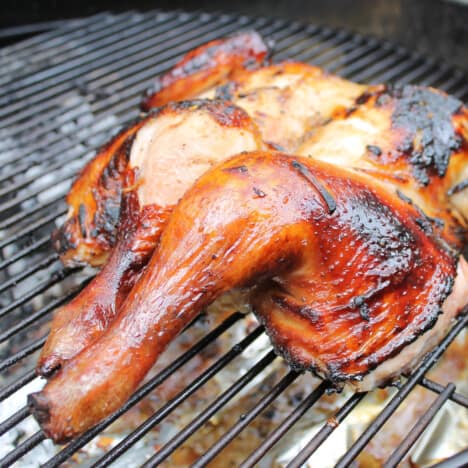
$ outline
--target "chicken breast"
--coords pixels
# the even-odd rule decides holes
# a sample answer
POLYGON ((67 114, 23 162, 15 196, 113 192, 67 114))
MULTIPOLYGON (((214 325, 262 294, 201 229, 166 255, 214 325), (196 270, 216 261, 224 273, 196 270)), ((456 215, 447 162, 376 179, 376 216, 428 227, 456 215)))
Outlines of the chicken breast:
POLYGON ((256 122, 265 140, 279 150, 294 153, 299 145, 309 132, 333 118, 334 114, 354 105, 356 99, 366 90, 365 86, 348 81, 327 73, 321 69, 304 63, 292 62, 285 62, 238 74, 235 79, 206 94, 205 97, 213 96, 231 100, 246 111, 256 122))

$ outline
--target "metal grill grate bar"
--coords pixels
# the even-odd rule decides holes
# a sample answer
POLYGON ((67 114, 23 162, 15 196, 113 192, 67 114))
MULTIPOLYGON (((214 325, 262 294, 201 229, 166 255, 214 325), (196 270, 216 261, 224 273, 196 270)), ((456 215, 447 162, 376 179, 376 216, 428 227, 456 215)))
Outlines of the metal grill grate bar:
POLYGON ((78 287, 74 289, 69 293, 60 298, 54 300, 50 302, 45 306, 35 312, 17 323, 4 332, 0 334, 0 343, 10 338, 34 323, 41 318, 45 317, 55 309, 71 300, 91 281, 91 277, 81 283, 78 287))
POLYGON ((442 462, 436 464, 431 468, 457 468, 464 467, 468 466, 468 449, 467 449, 447 459, 442 462))
MULTIPOLYGON (((48 167, 44 171, 29 178, 24 178, 20 181, 8 186, 0 192, 1 196, 10 192, 25 186, 32 181, 37 179, 44 175, 48 175, 51 171, 57 170, 63 167, 64 163, 78 159, 78 157, 82 157, 81 152, 78 156, 76 155, 66 158, 62 158, 54 164, 48 167)), ((32 154, 43 146, 43 142, 39 142, 34 146, 30 147, 22 154, 17 157, 13 162, 19 161, 32 154)), ((73 144, 69 144, 64 147, 60 147, 48 157, 43 158, 43 162, 60 155, 65 150, 70 150, 74 148, 73 144)), ((61 135, 56 135, 53 139, 49 139, 49 143, 59 142, 64 137, 61 135)), ((56 130, 58 125, 63 125, 63 121, 58 124, 54 123, 52 128, 48 128, 42 132, 46 133, 52 129, 56 130)), ((86 128, 90 124, 84 124, 75 128, 77 132, 86 128)), ((125 110, 135 107, 135 103, 131 102, 125 105, 125 110)), ((21 172, 21 168, 4 177, 4 178, 16 175, 21 172)), ((100 132, 89 136, 92 137, 100 134, 104 135, 108 132, 100 132)), ((134 110, 130 117, 132 118, 136 116, 137 112, 134 110)), ((38 135, 33 135, 32 139, 37 140, 38 135)), ((69 177, 72 177, 75 173, 74 169, 72 173, 69 177)), ((143 91, 139 89, 137 93, 139 94, 143 91)), ((126 118, 127 123, 131 118, 126 118)), ((106 114, 112 114, 109 110, 106 114)), ((155 76, 152 72, 150 77, 155 76)), ((15 202, 10 201, 10 205, 15 202)))
POLYGON ((25 357, 41 348, 45 342, 46 336, 36 340, 32 342, 28 345, 23 348, 19 351, 13 354, 8 358, 0 362, 0 372, 12 366, 25 357))
POLYGON ((74 39, 78 39, 85 36, 89 30, 98 25, 100 26, 103 20, 111 18, 110 13, 99 13, 97 15, 83 19, 73 20, 56 30, 44 33, 5 47, 0 52, 0 63, 4 72, 11 70, 8 66, 12 62, 22 59, 33 60, 36 56, 49 50, 52 54, 59 47, 65 44, 72 44, 74 39))
POLYGON ((113 448, 93 466, 94 468, 105 467, 121 455, 146 434, 152 427, 160 422, 185 400, 239 355, 261 335, 263 331, 263 327, 259 326, 219 359, 189 385, 172 399, 165 404, 141 425, 115 447, 113 448))
POLYGON ((367 393, 356 393, 350 397, 337 413, 324 424, 317 434, 312 438, 304 448, 287 466, 287 468, 300 468, 324 442, 327 438, 359 403, 364 398, 367 393))
MULTIPOLYGON (((187 51, 199 45, 205 41, 233 32, 240 27, 244 27, 249 24, 239 20, 235 22, 228 22, 228 18, 222 17, 213 23, 218 25, 216 28, 209 24, 202 25, 187 34, 182 40, 184 40, 183 52, 187 51)), ((71 90, 73 82, 67 81, 61 85, 53 86, 44 89, 39 93, 33 94, 30 98, 5 107, 2 112, 0 108, 0 117, 15 113, 17 114, 12 117, 13 121, 4 118, 3 122, 8 125, 21 118, 26 117, 25 112, 21 113, 21 110, 27 107, 30 113, 32 107, 60 94, 71 90)), ((168 48, 159 51, 159 55, 165 60, 173 58, 179 51, 175 45, 170 40, 164 45, 168 48)), ((111 71, 113 67, 118 69, 118 56, 110 55, 101 61, 99 66, 110 65, 106 71, 112 79, 111 71)), ((129 47, 120 51, 126 55, 132 51, 136 47, 129 47)), ((180 36, 174 40, 177 44, 181 41, 180 36)), ((92 70, 92 67, 87 67, 86 70, 92 70)), ((173 65, 174 59, 173 59, 169 65, 173 65)), ((133 51, 138 53, 138 49, 133 51)), ((84 80, 86 75, 83 75, 84 80)))
POLYGON ((5 316, 15 309, 25 304, 29 300, 41 293, 45 291, 58 283, 68 276, 69 276, 74 272, 71 270, 66 271, 62 270, 63 271, 57 271, 52 274, 50 279, 41 282, 35 287, 29 291, 19 298, 11 302, 5 307, 0 310, 0 318, 5 316))
POLYGON ((44 468, 48 468, 57 467, 93 438, 100 432, 152 391, 197 354, 243 317, 241 313, 235 313, 228 318, 222 323, 193 346, 162 371, 137 390, 127 402, 120 409, 90 430, 81 436, 75 439, 60 452, 44 464, 44 468))
MULTIPOLYGON (((33 223, 29 224, 28 228, 23 228, 8 237, 4 238, 0 243, 0 250, 7 246, 21 238, 30 234, 48 224, 53 221, 58 217, 66 213, 67 209, 63 209, 49 215, 41 217, 33 223)), ((7 209, 15 207, 14 203, 13 205, 7 209)), ((31 197, 27 197, 27 199, 31 197)))
POLYGON ((309 409, 316 403, 325 392, 329 385, 325 382, 322 382, 318 387, 311 392, 309 396, 304 399, 291 413, 268 437, 262 444, 249 455, 250 456, 241 463, 241 468, 246 468, 253 467, 267 452, 271 448, 278 442, 307 411, 309 409))
POLYGON ((337 464, 337 468, 344 468, 348 466, 364 448, 373 436, 396 410, 429 369, 440 357, 449 345, 463 328, 468 324, 468 315, 460 316, 456 324, 450 331, 436 349, 430 354, 424 360, 413 373, 397 393, 357 440, 350 449, 337 464))
POLYGON ((36 370, 32 369, 20 377, 10 384, 0 390, 0 401, 2 401, 14 393, 22 387, 32 381, 36 376, 35 371, 36 370))
POLYGON ((2 293, 8 289, 17 286, 18 283, 29 277, 34 273, 51 265, 59 259, 58 254, 52 253, 47 257, 34 265, 35 266, 30 267, 24 271, 12 277, 8 280, 4 282, 0 285, 0 293, 2 293))
POLYGON ((27 417, 29 416, 29 411, 27 407, 23 407, 23 408, 19 410, 7 419, 4 421, 0 423, 0 436, 7 432, 27 417))
POLYGON ((4 458, 0 460, 0 468, 9 467, 28 452, 46 439, 45 433, 38 431, 33 435, 17 446, 14 450, 7 454, 4 458))
MULTIPOLYGON (((123 46, 138 44, 140 36, 145 37, 148 30, 161 21, 157 16, 144 19, 139 15, 123 14, 112 25, 104 29, 100 27, 95 34, 88 35, 86 41, 82 42, 79 48, 73 49, 71 54, 66 54, 56 59, 51 67, 23 77, 14 81, 3 89, 0 93, 0 102, 11 102, 10 94, 18 101, 41 91, 50 82, 57 84, 73 79, 87 71, 90 64, 105 56, 107 52, 115 50, 111 46, 118 42, 123 46), (84 47, 87 43, 91 43, 92 49, 84 47), (135 43, 128 39, 134 35, 135 43)), ((177 23, 173 21, 172 25, 177 23)))
POLYGON ((145 466, 157 466, 172 453, 199 428, 203 426, 212 416, 224 406, 250 382, 254 378, 271 363, 277 357, 273 351, 270 351, 236 382, 217 398, 194 419, 165 444, 162 448, 157 451, 153 457, 149 460, 145 466))
MULTIPOLYGON (((423 387, 432 391, 439 394, 443 392, 447 388, 435 382, 434 382, 427 378, 423 378, 419 383, 423 387)), ((449 397, 449 399, 462 406, 468 409, 468 398, 454 391, 449 397)))
POLYGON ((446 386, 444 391, 436 398, 431 406, 411 429, 396 450, 392 454, 385 464, 383 468, 395 468, 398 464, 408 452, 430 423, 436 414, 453 393, 455 389, 455 385, 451 383, 446 386))
MULTIPOLYGON (((0 94, 0 97, 6 95, 8 92, 13 93, 29 85, 37 83, 43 75, 45 77, 55 73, 58 68, 64 63, 66 67, 70 67, 75 59, 90 52, 90 48, 85 46, 89 44, 93 47, 93 42, 97 42, 102 38, 118 32, 119 25, 125 27, 131 21, 133 14, 125 13, 114 17, 109 16, 108 26, 103 28, 103 24, 100 22, 88 26, 85 31, 79 31, 82 38, 80 44, 79 48, 73 47, 73 41, 63 44, 60 48, 60 54, 57 54, 57 47, 50 48, 43 52, 35 52, 31 61, 28 65, 27 69, 37 73, 27 73, 22 69, 18 69, 19 73, 9 79, 8 75, 2 80, 0 80, 0 85, 4 85, 4 92, 0 94), (44 69, 42 64, 46 60, 50 66, 44 69)), ((22 95, 13 94, 12 98, 18 98, 22 95)), ((12 59, 17 61, 17 56, 12 59)), ((12 102, 7 99, 6 102, 12 102)))
MULTIPOLYGON (((139 74, 133 73, 137 70, 141 70, 144 64, 140 61, 143 57, 135 56, 131 58, 131 61, 126 61, 126 67, 119 74, 119 78, 128 77, 127 80, 120 80, 117 88, 106 91, 111 96, 109 98, 98 102, 92 109, 93 113, 106 109, 110 104, 115 105, 114 92, 123 91, 125 98, 130 97, 138 97, 148 85, 148 80, 153 80, 156 74, 168 68, 170 64, 174 61, 170 42, 168 39, 165 44, 166 49, 171 51, 163 61, 163 56, 162 51, 154 51, 153 48, 149 48, 149 54, 146 52, 144 56, 152 61, 147 63, 152 67, 139 74), (128 89, 137 82, 139 86, 128 89), (128 67, 128 65, 133 63, 137 65, 128 67)), ((93 81, 96 77, 86 86, 91 94, 95 87, 109 86, 109 80, 116 80, 112 74, 106 73, 104 76, 105 82, 93 81)), ((35 150, 41 148, 40 142, 37 147, 28 147, 27 152, 18 157, 18 160, 29 155, 35 150)), ((54 123, 52 128, 41 129, 41 132, 47 133, 47 130, 56 129, 59 124, 62 126, 63 122, 58 123, 54 123)), ((199 31, 196 25, 193 35, 200 42, 198 35, 204 31, 199 31)), ((222 34, 226 32, 215 30, 208 38, 213 37, 217 37, 218 32, 222 34)), ((60 136, 55 136, 49 143, 60 142, 60 136)), ((196 45, 184 43, 184 50, 196 45)), ((86 128, 86 124, 77 127, 76 132, 86 128)), ((272 32, 271 28, 262 28, 267 32, 272 32)), ((38 135, 34 135, 32 139, 36 139, 38 135)), ((176 36, 176 42, 181 40, 176 36)), ((177 42, 172 46, 177 47, 177 42)), ((126 106, 125 111, 131 106, 126 106)), ((190 37, 190 30, 187 35, 190 37)), ((277 24, 276 28, 280 27, 277 24)))
POLYGON ((6 98, 0 98, 0 104, 4 106, 0 111, 0 118, 24 109, 24 105, 31 106, 45 99, 70 90, 74 83, 74 79, 92 70, 96 66, 102 67, 117 61, 126 55, 126 46, 129 53, 137 51, 145 36, 145 31, 158 24, 157 18, 147 18, 139 22, 139 26, 143 29, 127 27, 131 17, 115 31, 117 38, 111 33, 108 39, 104 38, 96 42, 97 47, 94 52, 83 53, 84 60, 66 61, 62 64, 40 72, 21 80, 11 88, 6 88, 6 98), (126 37, 135 31, 140 31, 132 37, 126 37), (125 40, 119 41, 119 31, 125 40), (117 43, 119 48, 112 47, 113 42, 117 43), (111 41, 111 46, 106 45, 111 41), (43 77, 44 83, 40 82, 43 77))
POLYGON ((7 267, 18 260, 23 258, 27 255, 47 245, 50 241, 50 236, 45 236, 38 240, 34 242, 26 248, 16 253, 4 261, 0 262, 0 271, 7 267))
POLYGON ((235 424, 201 457, 193 464, 193 468, 199 468, 206 465, 210 461, 225 447, 252 421, 267 407, 301 374, 291 370, 287 375, 282 378, 270 391, 266 393, 262 399, 253 407, 247 413, 240 415, 239 421, 235 424))
POLYGON ((63 193, 58 196, 54 197, 49 201, 43 203, 39 206, 36 206, 22 210, 15 214, 7 218, 2 222, 0 224, 0 229, 7 229, 13 225, 17 225, 23 221, 27 220, 30 224, 32 218, 36 214, 40 214, 43 210, 47 209, 51 210, 54 205, 59 204, 59 208, 63 207, 62 209, 56 210, 56 219, 62 213, 66 212, 65 206, 66 206, 63 200, 63 193))

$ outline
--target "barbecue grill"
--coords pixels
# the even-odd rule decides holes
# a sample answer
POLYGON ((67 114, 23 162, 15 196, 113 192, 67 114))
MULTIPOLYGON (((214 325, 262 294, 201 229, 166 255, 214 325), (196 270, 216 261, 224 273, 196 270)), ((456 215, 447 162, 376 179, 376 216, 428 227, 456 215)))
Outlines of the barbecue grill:
MULTIPOLYGON (((413 83, 438 87, 466 102, 468 97, 468 76, 462 71, 381 40, 319 26, 276 19, 219 14, 153 11, 146 13, 100 14, 89 18, 60 23, 54 29, 0 50, 0 325, 0 364, 1 378, 0 401, 16 402, 15 397, 37 381, 33 368, 39 350, 45 341, 48 323, 55 308, 69 300, 89 281, 92 271, 63 268, 49 241, 51 231, 62 221, 66 211, 64 197, 76 173, 93 155, 93 151, 121 126, 138 117, 141 95, 159 73, 166 71, 187 51, 209 40, 225 36, 241 29, 255 29, 275 44, 274 60, 293 59, 308 62, 349 79, 362 82, 413 83)), ((138 403, 147 397, 175 373, 187 384, 177 395, 159 408, 96 461, 94 466, 106 466, 131 450, 150 431, 265 334, 260 326, 255 328, 230 349, 219 357, 196 378, 184 378, 183 366, 245 318, 243 314, 235 312, 143 385, 121 409, 92 429, 57 451, 44 465, 50 467, 62 464, 138 403)), ((409 427, 401 428, 406 435, 384 465, 394 467, 405 457, 447 400, 468 409, 468 397, 457 392, 454 383, 441 384, 426 377, 426 373, 468 323, 466 314, 461 316, 439 346, 398 387, 397 391, 338 461, 337 467, 348 467, 417 385, 433 391, 433 401, 428 410, 409 427)), ((260 359, 252 359, 250 367, 227 389, 211 397, 210 405, 160 447, 153 449, 151 458, 137 461, 153 467, 161 463, 275 361, 279 360, 270 348, 260 359)), ((216 456, 301 376, 293 370, 286 372, 263 393, 251 396, 255 402, 247 412, 236 415, 236 420, 195 463, 197 467, 206 465, 216 456)), ((244 452, 243 467, 251 467, 261 460, 327 392, 328 384, 323 381, 296 402, 294 408, 263 440, 251 453, 244 452)), ((365 393, 355 393, 350 396, 293 458, 287 466, 300 467, 363 401, 365 393)), ((0 466, 9 466, 44 444, 53 445, 37 427, 32 435, 19 433, 11 451, 3 454, 0 466)), ((0 435, 7 435, 29 419, 34 427, 24 399, 0 425, 0 435)), ((454 467, 468 464, 468 449, 456 454, 437 466, 454 467)))

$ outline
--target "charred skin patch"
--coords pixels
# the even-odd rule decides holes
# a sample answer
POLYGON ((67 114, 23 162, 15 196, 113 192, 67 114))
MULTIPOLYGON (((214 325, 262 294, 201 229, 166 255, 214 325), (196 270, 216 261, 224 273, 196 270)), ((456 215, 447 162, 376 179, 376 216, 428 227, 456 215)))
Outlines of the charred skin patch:
POLYGON ((124 185, 124 174, 128 164, 130 151, 134 136, 148 118, 133 123, 118 134, 107 144, 99 150, 93 160, 89 162, 79 174, 67 196, 67 200, 70 210, 67 219, 62 226, 52 234, 52 244, 61 257, 63 263, 67 266, 75 266, 85 264, 96 266, 102 265, 107 258, 109 252, 116 242, 116 227, 119 220, 122 189, 124 185))
POLYGON ((443 177, 447 171, 451 154, 459 149, 462 143, 461 137, 456 133, 452 118, 462 109, 462 102, 455 98, 432 89, 408 85, 400 87, 388 87, 377 97, 376 104, 380 106, 393 105, 392 122, 393 127, 405 134, 398 150, 405 155, 412 166, 414 177, 423 185, 428 185, 432 176, 443 177))
POLYGON ((448 196, 452 196, 465 190, 468 188, 468 179, 464 179, 464 180, 457 184, 448 191, 447 194, 448 196))

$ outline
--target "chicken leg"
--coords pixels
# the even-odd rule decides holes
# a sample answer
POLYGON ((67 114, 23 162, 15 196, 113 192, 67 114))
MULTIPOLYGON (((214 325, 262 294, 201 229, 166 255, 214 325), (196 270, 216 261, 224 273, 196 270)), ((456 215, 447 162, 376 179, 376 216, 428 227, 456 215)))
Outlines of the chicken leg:
POLYGON ((169 343, 202 309, 222 293, 235 287, 256 285, 259 295, 267 300, 279 293, 278 306, 290 311, 279 327, 267 314, 261 316, 280 352, 295 366, 314 370, 338 385, 346 381, 357 381, 400 351, 433 326, 446 301, 451 300, 451 308, 444 312, 453 318, 466 302, 468 283, 461 277, 455 285, 458 258, 447 250, 436 234, 430 234, 418 224, 419 211, 371 177, 325 163, 278 153, 255 152, 237 156, 207 172, 188 190, 171 214, 159 245, 145 271, 126 299, 118 316, 104 335, 63 367, 42 391, 29 397, 30 408, 49 437, 60 443, 78 435, 120 407, 138 386, 155 361, 169 343), (298 349, 297 342, 276 339, 289 327, 307 352, 298 349), (303 335, 296 331, 306 322, 303 335), (457 297, 450 296, 453 287, 457 297))

